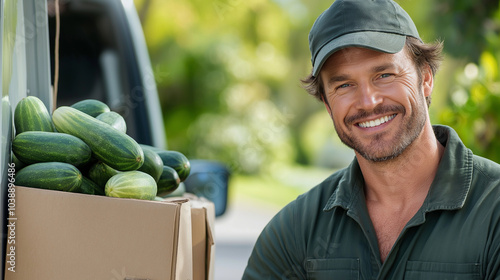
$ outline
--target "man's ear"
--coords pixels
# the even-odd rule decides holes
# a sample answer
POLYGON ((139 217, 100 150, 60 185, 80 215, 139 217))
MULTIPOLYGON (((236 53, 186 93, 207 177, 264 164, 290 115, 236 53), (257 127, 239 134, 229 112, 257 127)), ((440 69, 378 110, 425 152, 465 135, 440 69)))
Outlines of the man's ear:
POLYGON ((431 69, 429 65, 427 65, 423 67, 422 72, 422 88, 424 96, 424 97, 428 97, 432 94, 433 88, 433 83, 434 77, 431 69))

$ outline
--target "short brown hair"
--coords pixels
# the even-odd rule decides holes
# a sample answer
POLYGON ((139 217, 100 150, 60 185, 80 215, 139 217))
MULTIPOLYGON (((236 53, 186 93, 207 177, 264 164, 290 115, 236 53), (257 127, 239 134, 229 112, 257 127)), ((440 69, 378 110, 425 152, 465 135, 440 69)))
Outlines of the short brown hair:
MULTIPOLYGON (((434 77, 442 61, 442 51, 443 45, 442 40, 432 44, 426 44, 415 38, 407 36, 405 46, 409 54, 413 60, 418 71, 419 82, 422 78, 422 69, 427 65, 429 66, 434 77)), ((322 81, 319 74, 316 78, 312 74, 301 80, 303 86, 309 94, 313 96, 320 101, 323 101, 325 94, 322 81)), ((431 95, 427 99, 427 105, 430 106, 431 100, 431 95)))

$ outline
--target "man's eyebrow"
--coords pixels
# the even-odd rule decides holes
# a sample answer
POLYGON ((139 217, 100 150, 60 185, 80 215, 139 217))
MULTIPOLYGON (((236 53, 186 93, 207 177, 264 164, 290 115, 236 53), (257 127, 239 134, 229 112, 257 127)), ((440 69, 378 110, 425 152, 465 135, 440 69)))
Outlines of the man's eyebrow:
POLYGON ((372 72, 374 73, 381 72, 388 70, 392 70, 396 68, 394 64, 390 63, 386 63, 386 64, 379 65, 372 68, 372 72))
POLYGON ((330 85, 331 85, 338 82, 342 82, 350 79, 350 76, 348 75, 336 75, 329 78, 327 84, 330 85))

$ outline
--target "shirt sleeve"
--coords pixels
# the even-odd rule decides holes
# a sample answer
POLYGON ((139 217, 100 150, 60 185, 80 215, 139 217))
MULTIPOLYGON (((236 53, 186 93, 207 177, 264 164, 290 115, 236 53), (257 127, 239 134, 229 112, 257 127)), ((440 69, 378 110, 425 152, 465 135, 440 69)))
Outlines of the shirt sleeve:
POLYGON ((280 211, 268 224, 264 229, 257 240, 250 257, 242 279, 247 280, 280 279, 305 279, 305 272, 302 264, 304 248, 300 248, 298 240, 302 240, 296 235, 299 233, 296 229, 300 228, 299 219, 293 219, 296 217, 294 203, 292 202, 280 211))

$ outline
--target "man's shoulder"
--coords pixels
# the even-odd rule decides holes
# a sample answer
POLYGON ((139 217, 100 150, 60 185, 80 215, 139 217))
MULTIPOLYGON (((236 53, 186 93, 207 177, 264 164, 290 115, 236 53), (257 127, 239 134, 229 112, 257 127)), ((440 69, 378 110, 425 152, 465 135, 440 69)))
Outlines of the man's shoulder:
POLYGON ((500 164, 497 163, 487 158, 476 155, 473 156, 474 171, 477 171, 477 176, 484 177, 484 179, 498 182, 500 188, 500 164))
POLYGON ((492 211, 500 215, 500 164, 492 161, 486 158, 474 155, 473 158, 473 175, 471 189, 471 197, 476 197, 481 204, 483 205, 486 212, 492 211))

